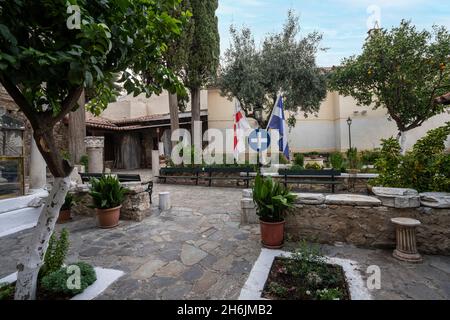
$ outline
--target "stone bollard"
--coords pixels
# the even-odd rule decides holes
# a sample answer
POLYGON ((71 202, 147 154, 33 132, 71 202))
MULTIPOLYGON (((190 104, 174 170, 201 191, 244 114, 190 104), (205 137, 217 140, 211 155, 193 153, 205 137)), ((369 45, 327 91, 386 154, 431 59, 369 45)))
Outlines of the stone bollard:
POLYGON ((245 198, 241 199, 241 223, 244 224, 255 224, 259 223, 259 218, 256 213, 257 211, 256 206, 254 203, 252 198, 245 198))
POLYGON ((170 193, 168 192, 163 192, 159 193, 159 207, 161 211, 165 211, 170 210, 171 206, 170 199, 170 193))
POLYGON ((394 218, 390 221, 396 225, 396 234, 397 244, 396 248, 393 253, 393 255, 396 259, 407 262, 415 263, 419 263, 423 261, 422 257, 418 252, 416 242, 416 227, 422 223, 418 220, 407 218, 394 218))

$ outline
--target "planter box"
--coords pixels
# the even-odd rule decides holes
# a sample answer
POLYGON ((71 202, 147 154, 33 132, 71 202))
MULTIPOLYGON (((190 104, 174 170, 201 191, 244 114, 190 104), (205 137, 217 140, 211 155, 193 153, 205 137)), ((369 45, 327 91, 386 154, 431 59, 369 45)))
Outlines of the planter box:
MULTIPOLYGON (((95 269, 97 280, 83 292, 71 298, 70 300, 93 300, 104 292, 107 288, 124 275, 124 272, 119 270, 107 269, 97 267, 93 269, 95 269)), ((5 283, 9 284, 15 282, 17 279, 17 272, 4 278, 0 279, 0 283, 5 283)))
MULTIPOLYGON (((282 257, 289 258, 293 253, 277 250, 262 249, 261 254, 254 265, 250 274, 239 296, 239 300, 268 300, 262 297, 262 292, 268 278, 273 263, 276 257, 282 257)), ((326 263, 338 265, 343 268, 349 289, 351 300, 372 300, 372 297, 363 280, 359 272, 359 267, 357 263, 351 260, 330 257, 326 257, 326 263)))

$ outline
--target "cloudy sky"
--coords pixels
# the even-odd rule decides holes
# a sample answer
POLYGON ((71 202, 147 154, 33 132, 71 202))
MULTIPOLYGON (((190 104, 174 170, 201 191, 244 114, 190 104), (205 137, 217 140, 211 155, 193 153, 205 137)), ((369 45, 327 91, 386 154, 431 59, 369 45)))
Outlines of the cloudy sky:
POLYGON ((402 19, 412 20, 417 27, 430 29, 433 24, 444 25, 450 30, 450 5, 449 0, 219 0, 219 7, 218 12, 222 54, 230 46, 229 27, 232 23, 238 27, 246 26, 251 28, 258 43, 263 39, 265 34, 281 30, 289 9, 293 9, 300 17, 302 33, 307 33, 313 31, 318 31, 322 33, 324 38, 321 46, 329 49, 325 52, 321 52, 318 57, 318 65, 323 66, 330 66, 339 64, 342 58, 359 53, 362 45, 367 35, 368 27, 379 17, 382 27, 387 28, 398 25, 402 19))

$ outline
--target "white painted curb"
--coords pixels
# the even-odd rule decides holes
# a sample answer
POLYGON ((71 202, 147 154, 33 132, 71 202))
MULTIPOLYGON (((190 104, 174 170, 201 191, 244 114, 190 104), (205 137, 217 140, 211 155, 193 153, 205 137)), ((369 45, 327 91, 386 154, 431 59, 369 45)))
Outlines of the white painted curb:
MULTIPOLYGON (((267 300, 261 296, 275 258, 280 257, 290 257, 292 253, 279 250, 274 250, 262 249, 261 253, 253 267, 251 272, 239 296, 239 300, 267 300)), ((362 278, 358 270, 358 263, 354 261, 350 260, 331 257, 326 257, 326 263, 342 266, 348 283, 351 299, 352 300, 371 300, 373 299, 362 278)))
MULTIPOLYGON (((70 299, 73 300, 93 300, 106 290, 107 288, 124 275, 124 272, 119 270, 107 269, 97 267, 93 269, 96 271, 97 280, 83 292, 70 299)), ((17 279, 17 272, 1 279, 0 278, 0 283, 14 283, 17 279)))

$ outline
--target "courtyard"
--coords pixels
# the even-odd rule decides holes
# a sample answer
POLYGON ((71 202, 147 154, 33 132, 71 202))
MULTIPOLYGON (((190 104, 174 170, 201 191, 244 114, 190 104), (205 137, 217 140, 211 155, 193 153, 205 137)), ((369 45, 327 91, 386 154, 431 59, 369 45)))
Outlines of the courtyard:
MULTIPOLYGON (((170 192, 172 196, 172 209, 161 213, 156 204, 152 206, 151 215, 139 223, 121 220, 119 228, 107 230, 97 229, 93 218, 76 216, 71 223, 56 226, 59 232, 63 227, 70 231, 70 247, 67 262, 84 261, 96 266, 124 271, 124 275, 96 299, 171 299, 237 299, 261 250, 259 225, 240 225, 240 210, 241 189, 164 185, 156 184, 152 203, 157 204, 158 192, 170 192)), ((334 245, 324 245, 320 248, 327 256, 349 259, 357 262, 363 279, 367 278, 366 269, 373 264, 381 268, 381 289, 369 291, 374 299, 450 300, 450 256, 424 256, 424 264, 410 264, 393 259, 391 250, 364 249, 338 243, 334 245)), ((31 229, 2 238, 0 244, 0 278, 16 271, 16 263, 23 257, 31 229)), ((295 249, 296 243, 291 241, 284 246, 286 250, 295 249)))

